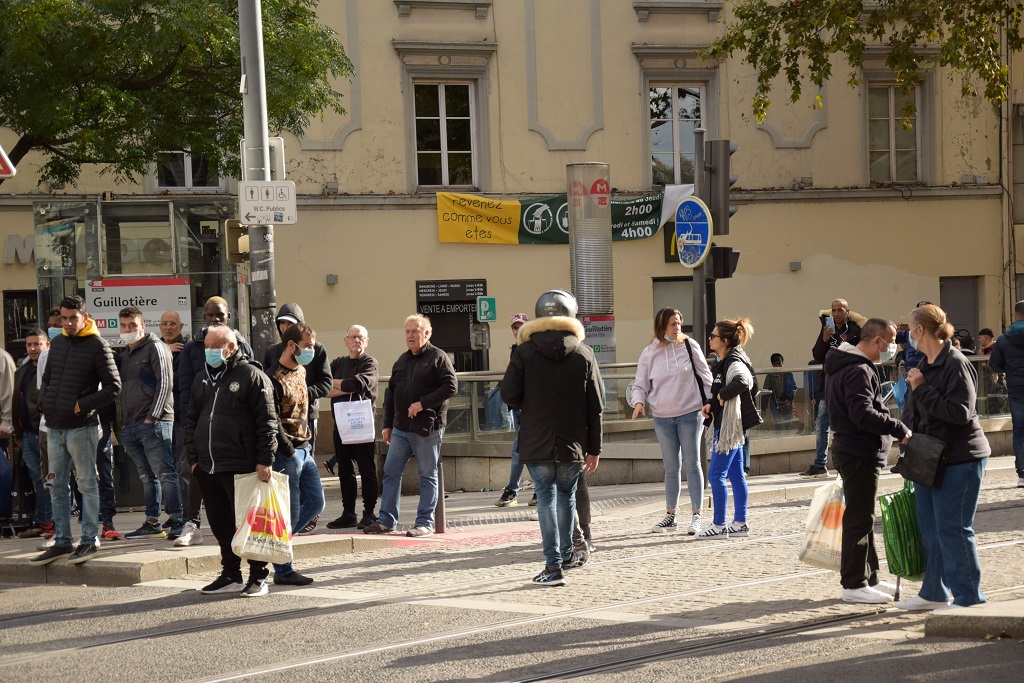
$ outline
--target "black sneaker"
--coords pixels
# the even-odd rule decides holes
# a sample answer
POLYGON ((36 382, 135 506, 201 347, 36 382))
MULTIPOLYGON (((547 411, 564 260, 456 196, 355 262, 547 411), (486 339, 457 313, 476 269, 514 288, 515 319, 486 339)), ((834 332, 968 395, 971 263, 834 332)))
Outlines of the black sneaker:
POLYGON ((241 592, 242 597, 258 597, 268 594, 269 588, 266 578, 258 579, 252 579, 251 577, 244 587, 241 592))
POLYGON ((342 515, 326 524, 326 528, 331 529, 338 529, 356 527, 359 519, 354 512, 344 512, 342 515))
POLYGON ((378 520, 376 516, 371 512, 366 512, 363 516, 359 521, 357 525, 357 529, 362 530, 369 526, 376 524, 378 520))
POLYGON ((275 575, 274 580, 274 585, 303 586, 314 583, 314 579, 294 571, 284 575, 275 575))
POLYGON ((536 493, 534 493, 531 499, 528 504, 528 506, 534 507, 538 505, 538 503, 536 493))
POLYGON ((178 517, 176 518, 169 518, 163 525, 166 532, 166 538, 169 540, 175 540, 181 536, 182 530, 186 522, 185 518, 178 517))
POLYGON ((328 473, 333 476, 336 474, 334 469, 335 465, 329 460, 323 462, 323 466, 328 473))
POLYGON ((80 564, 85 562, 92 558, 98 551, 97 545, 93 544, 80 544, 78 548, 74 551, 68 560, 68 564, 80 564))
POLYGON ((811 465, 807 470, 799 475, 801 478, 829 478, 829 473, 826 467, 811 465))
POLYGON ((890 473, 898 474, 900 473, 903 465, 903 458, 901 455, 890 469, 890 473))
POLYGON ((124 538, 142 538, 146 537, 153 538, 166 538, 167 535, 163 527, 159 522, 155 523, 151 523, 147 520, 137 530, 124 534, 124 538))
POLYGON ((566 584, 561 567, 552 569, 546 568, 531 580, 535 584, 545 586, 562 586, 566 584))
POLYGON ((73 550, 71 546, 59 546, 55 545, 46 549, 42 554, 35 557, 30 560, 33 564, 42 565, 46 565, 64 555, 68 555, 72 554, 73 550))
POLYGON ((494 505, 498 507, 509 507, 518 505, 517 498, 517 493, 505 488, 499 500, 494 505))
POLYGON ((309 522, 303 529, 299 531, 297 535, 304 535, 311 534, 317 527, 319 516, 318 514, 314 519, 309 522))
POLYGON ((366 526, 362 530, 364 534, 390 534, 396 530, 386 526, 380 522, 378 521, 366 526))
POLYGON ((578 569, 586 565, 589 560, 589 553, 585 544, 580 546, 575 546, 570 558, 561 565, 563 571, 578 569))
POLYGON ((238 593, 242 591, 245 587, 240 576, 238 577, 228 577, 222 574, 212 583, 199 590, 201 593, 207 595, 217 594, 238 593))

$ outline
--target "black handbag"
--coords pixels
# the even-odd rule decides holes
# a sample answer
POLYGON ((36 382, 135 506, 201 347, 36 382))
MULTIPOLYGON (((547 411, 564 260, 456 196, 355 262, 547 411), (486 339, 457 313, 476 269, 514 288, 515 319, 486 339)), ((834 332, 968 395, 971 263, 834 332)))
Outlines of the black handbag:
MULTIPOLYGON (((702 405, 709 403, 703 384, 700 378, 698 377, 692 351, 689 344, 690 340, 688 337, 684 342, 686 348, 693 373, 696 382, 702 399, 702 405)), ((712 423, 714 418, 711 415, 703 419, 703 426, 708 427, 712 423)), ((698 350, 700 350, 699 345, 698 346, 698 350)))
POLYGON ((931 488, 937 488, 941 486, 947 455, 947 446, 946 442, 926 434, 915 432, 911 436, 907 444, 900 473, 904 478, 931 488))

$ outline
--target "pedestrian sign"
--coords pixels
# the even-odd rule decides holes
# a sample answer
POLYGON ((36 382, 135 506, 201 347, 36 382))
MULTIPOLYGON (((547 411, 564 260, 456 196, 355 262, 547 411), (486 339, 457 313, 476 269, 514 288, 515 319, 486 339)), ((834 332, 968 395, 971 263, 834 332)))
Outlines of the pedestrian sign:
POLYGON ((707 206, 699 199, 695 197, 685 197, 677 206, 675 214, 675 236, 678 256, 682 265, 689 268, 696 268, 702 264, 710 251, 710 241, 713 228, 712 220, 707 206))
POLYGON ((487 296, 477 296, 476 301, 477 305, 476 310, 476 315, 477 321, 481 323, 496 322, 497 318, 496 303, 495 297, 487 296))
POLYGON ((291 181, 240 181, 238 185, 239 219, 243 225, 272 225, 296 223, 296 204, 295 183, 291 181))

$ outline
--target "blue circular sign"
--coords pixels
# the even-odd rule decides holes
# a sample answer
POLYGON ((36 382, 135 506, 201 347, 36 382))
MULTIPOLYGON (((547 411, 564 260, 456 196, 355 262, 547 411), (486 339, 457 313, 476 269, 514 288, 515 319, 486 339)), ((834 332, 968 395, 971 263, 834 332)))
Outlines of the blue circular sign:
POLYGON ((676 247, 679 259, 682 265, 689 268, 696 268, 704 262, 710 250, 713 225, 708 207, 699 199, 695 197, 687 197, 680 201, 675 212, 675 231, 676 247))

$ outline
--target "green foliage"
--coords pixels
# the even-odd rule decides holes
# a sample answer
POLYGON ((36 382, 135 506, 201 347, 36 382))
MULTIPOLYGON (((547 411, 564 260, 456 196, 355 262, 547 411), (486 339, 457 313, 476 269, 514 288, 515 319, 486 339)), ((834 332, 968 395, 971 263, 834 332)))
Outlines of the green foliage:
POLYGON ((752 108, 757 121, 762 123, 769 105, 772 81, 782 72, 790 89, 790 99, 795 102, 800 98, 804 81, 819 88, 832 77, 832 55, 843 55, 852 70, 846 83, 856 85, 867 47, 877 45, 887 48, 886 64, 905 93, 921 82, 936 63, 962 75, 964 95, 978 95, 973 83, 984 85, 984 97, 993 103, 1003 101, 1008 97, 1009 70, 999 42, 1002 34, 1008 51, 1019 51, 1024 43, 1020 29, 1024 6, 1020 0, 880 0, 871 3, 860 0, 737 0, 734 5, 734 22, 726 26, 726 32, 705 51, 708 58, 724 59, 738 53, 756 70, 757 85, 752 108))
MULTIPOLYGON (((21 136, 9 155, 15 164, 34 148, 48 157, 41 171, 42 179, 74 184, 85 163, 105 164, 118 182, 131 181, 146 172, 161 150, 188 149, 219 161, 220 169, 238 175, 238 144, 243 130, 237 0, 0 0, 0 124, 21 136)), ((299 135, 312 118, 329 110, 344 114, 340 94, 331 87, 331 79, 352 76, 352 66, 333 31, 318 22, 315 0, 262 0, 269 126, 272 131, 286 130, 299 135)))

